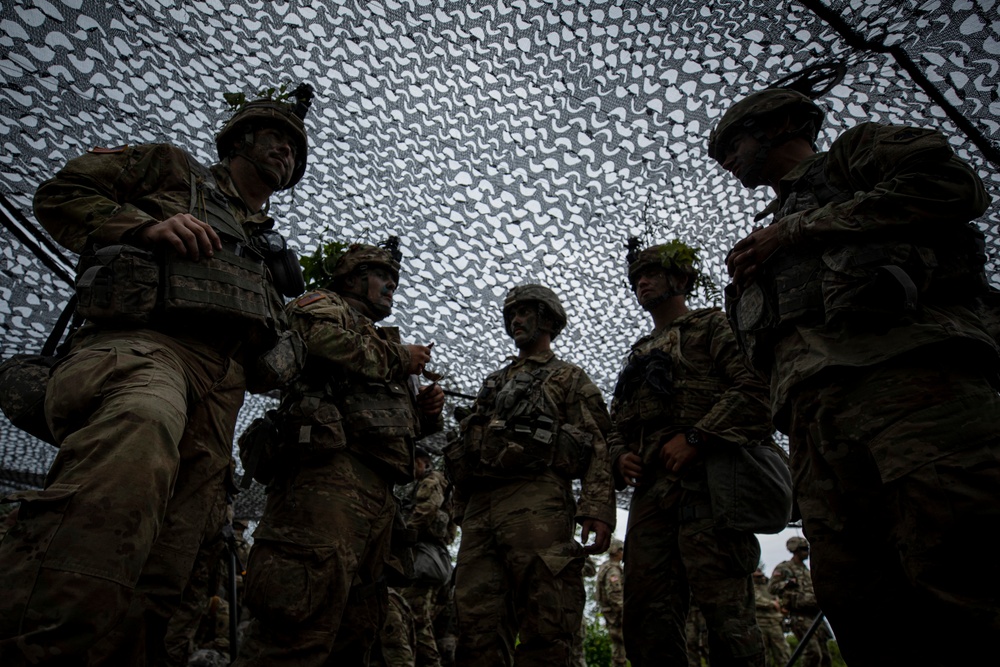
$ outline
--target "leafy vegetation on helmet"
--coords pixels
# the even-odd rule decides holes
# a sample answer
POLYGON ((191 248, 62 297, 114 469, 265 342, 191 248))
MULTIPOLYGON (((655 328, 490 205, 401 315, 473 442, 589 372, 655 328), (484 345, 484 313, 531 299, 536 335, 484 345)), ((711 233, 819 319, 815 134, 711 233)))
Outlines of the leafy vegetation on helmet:
POLYGON ((278 102, 287 102, 293 97, 294 91, 288 91, 289 83, 283 83, 278 88, 272 87, 264 88, 256 92, 254 99, 248 100, 246 94, 242 92, 235 93, 231 92, 222 94, 224 98, 230 107, 230 111, 236 112, 243 108, 250 101, 257 102, 261 101, 278 102))
POLYGON ((342 243, 338 241, 332 241, 318 246, 312 255, 303 255, 299 260, 302 267, 307 290, 328 287, 332 282, 334 269, 338 261, 346 252, 350 248, 350 244, 342 243))

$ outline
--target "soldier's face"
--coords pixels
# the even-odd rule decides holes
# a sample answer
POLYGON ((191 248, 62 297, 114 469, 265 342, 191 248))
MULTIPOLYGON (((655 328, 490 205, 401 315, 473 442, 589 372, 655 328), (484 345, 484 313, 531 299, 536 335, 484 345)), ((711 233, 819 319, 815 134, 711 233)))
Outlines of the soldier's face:
POLYGON ((397 285, 395 281, 388 271, 378 267, 369 268, 368 275, 368 299, 378 307, 383 309, 387 312, 391 312, 394 295, 397 285))
POLYGON ((511 334, 514 340, 515 344, 519 349, 528 344, 534 339, 539 327, 538 308, 533 304, 519 304, 512 308, 510 312, 511 321, 510 326, 511 334))
POLYGON ((662 297, 683 294, 688 278, 682 275, 668 272, 664 269, 659 267, 649 267, 638 275, 635 286, 636 297, 639 305, 645 309, 649 305, 659 303, 662 297))
POLYGON ((742 133, 735 136, 726 150, 726 157, 722 164, 723 168, 733 174, 745 187, 754 188, 764 184, 761 175, 760 152, 762 147, 761 143, 757 138, 746 133, 742 133))
POLYGON ((248 158, 255 162, 259 171, 269 187, 276 188, 282 187, 290 181, 295 167, 296 152, 295 145, 290 135, 283 130, 276 128, 265 128, 254 131, 254 143, 247 152, 248 158))

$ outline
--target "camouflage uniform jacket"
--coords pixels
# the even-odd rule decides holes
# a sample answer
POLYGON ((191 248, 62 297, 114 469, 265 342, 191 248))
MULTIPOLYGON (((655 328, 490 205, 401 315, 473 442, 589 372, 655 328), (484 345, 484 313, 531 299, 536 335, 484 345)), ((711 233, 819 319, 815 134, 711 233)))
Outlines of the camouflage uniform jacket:
POLYGON ((754 590, 756 613, 758 621, 772 620, 780 622, 783 617, 782 613, 775 605, 776 598, 768 591, 769 582, 754 578, 754 590))
POLYGON ((866 123, 844 132, 825 153, 819 153, 801 162, 779 183, 779 197, 759 217, 773 213, 783 247, 766 261, 760 281, 763 289, 783 292, 787 298, 778 295, 781 323, 773 349, 771 401, 775 424, 782 429, 791 388, 827 368, 835 366, 859 367, 872 366, 919 347, 947 341, 972 349, 992 363, 997 359, 996 347, 979 319, 964 306, 985 284, 984 255, 975 249, 977 231, 968 222, 985 212, 990 200, 975 172, 954 154, 943 134, 927 129, 866 123), (883 265, 899 265, 910 276, 919 295, 917 309, 900 316, 887 312, 889 299, 876 286, 889 283, 883 265), (866 303, 864 290, 869 288, 875 303, 866 303), (814 303, 809 303, 808 292, 815 291, 814 303), (793 275, 798 270, 807 284, 793 275))
MULTIPOLYGON (((557 444, 563 442, 562 434, 572 433, 572 439, 589 449, 589 456, 585 453, 575 460, 561 462, 570 467, 585 464, 583 471, 572 472, 569 476, 582 478, 581 493, 576 514, 578 523, 589 517, 604 522, 613 528, 616 520, 615 494, 611 477, 606 440, 610 425, 607 409, 600 391, 582 369, 573 364, 557 359, 551 350, 522 359, 511 356, 509 364, 487 378, 472 408, 472 414, 462 422, 463 442, 471 457, 479 461, 483 452, 477 450, 481 441, 476 434, 488 429, 500 412, 498 397, 514 381, 528 373, 542 380, 532 388, 535 399, 554 420, 551 429, 557 444)), ((485 466, 479 465, 474 475, 482 484, 488 484, 498 479, 485 466)), ((504 471, 500 476, 514 479, 530 479, 539 472, 519 472, 516 467, 510 472, 504 471)), ((560 471, 558 447, 553 461, 551 456, 543 460, 544 465, 560 471)), ((529 413, 529 419, 539 416, 529 413)))
POLYGON ((814 616, 820 611, 814 592, 811 574, 808 568, 791 560, 781 563, 776 566, 767 585, 769 592, 780 599, 782 606, 792 615, 799 615, 814 616))
MULTIPOLYGON (((638 454, 646 466, 668 481, 678 479, 674 474, 664 471, 658 460, 662 444, 672 436, 695 428, 702 434, 708 449, 722 441, 740 446, 770 438, 771 430, 767 401, 767 388, 747 366, 724 314, 717 308, 690 311, 675 319, 667 329, 640 338, 633 346, 625 368, 619 376, 611 409, 614 429, 610 444, 612 463, 629 450, 638 454)), ((613 465, 617 488, 624 488, 625 482, 613 465)))
POLYGON ((409 350, 401 343, 396 328, 377 326, 335 292, 319 289, 296 298, 285 307, 291 326, 306 342, 307 358, 305 370, 285 391, 279 411, 279 420, 286 437, 296 441, 300 453, 310 454, 346 448, 394 482, 403 483, 413 480, 414 460, 413 441, 442 427, 440 417, 422 419, 416 409, 406 370, 409 364, 409 350))
POLYGON ((597 573, 596 590, 597 601, 605 617, 620 618, 623 608, 623 570, 620 563, 614 562, 609 559, 601 565, 597 573))

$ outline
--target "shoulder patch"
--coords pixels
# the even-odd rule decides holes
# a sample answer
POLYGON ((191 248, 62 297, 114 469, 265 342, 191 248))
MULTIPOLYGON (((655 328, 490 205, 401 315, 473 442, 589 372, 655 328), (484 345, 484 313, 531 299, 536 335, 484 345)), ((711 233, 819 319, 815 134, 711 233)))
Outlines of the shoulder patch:
POLYGON ((95 147, 91 148, 88 152, 94 154, 116 154, 124 152, 128 147, 127 143, 126 145, 123 145, 115 147, 95 147))
POLYGON ((325 298, 325 295, 319 292, 310 292, 296 299, 295 303, 299 306, 305 306, 325 298))

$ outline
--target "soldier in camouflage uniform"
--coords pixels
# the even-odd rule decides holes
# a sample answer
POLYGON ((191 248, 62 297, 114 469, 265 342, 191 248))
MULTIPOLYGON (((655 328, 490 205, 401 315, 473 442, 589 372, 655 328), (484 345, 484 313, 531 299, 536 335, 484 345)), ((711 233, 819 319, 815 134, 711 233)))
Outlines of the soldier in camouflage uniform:
POLYGON ((706 619, 700 610, 696 605, 692 605, 689 610, 685 626, 685 630, 687 657, 687 663, 689 667, 701 667, 709 664, 708 632, 706 619))
MULTIPOLYGON (((451 502, 451 488, 444 474, 432 468, 433 464, 430 451, 418 446, 416 454, 416 481, 405 487, 399 495, 403 496, 403 512, 409 529, 417 531, 417 541, 435 542, 441 545, 451 544, 455 536, 455 527, 450 514, 451 502)), ((415 647, 416 663, 417 667, 440 667, 441 659, 434 635, 433 620, 434 602, 441 587, 418 582, 400 590, 412 613, 416 643, 415 647)))
POLYGON ((769 578, 758 568, 752 575, 754 584, 755 602, 757 622, 761 630, 768 660, 768 667, 785 667, 790 659, 789 646, 784 634, 783 624, 784 616, 780 603, 768 590, 769 578))
POLYGON ((751 573, 759 562, 760 548, 754 533, 716 528, 710 501, 706 460, 715 448, 744 446, 770 440, 771 426, 767 411, 767 389, 746 366, 723 313, 716 308, 688 310, 685 298, 705 279, 696 268, 696 250, 674 240, 629 255, 628 277, 640 305, 652 315, 654 330, 635 343, 617 383, 611 411, 615 426, 611 454, 617 484, 635 486, 625 543, 624 636, 629 659, 634 666, 686 663, 685 622, 691 602, 698 605, 706 619, 712 665, 757 665, 763 663, 763 643, 755 622, 751 573))
POLYGON ((242 667, 293 665, 362 664, 386 617, 388 563, 396 504, 392 485, 410 482, 414 474, 414 442, 442 427, 443 390, 435 383, 417 389, 417 379, 430 359, 431 346, 402 344, 397 328, 375 325, 390 314, 399 275, 398 239, 392 238, 385 248, 357 243, 344 250, 331 242, 319 250, 307 277, 315 288, 289 303, 286 310, 292 327, 301 333, 308 348, 307 366, 299 378, 285 389, 275 417, 281 443, 270 461, 261 464, 268 483, 267 500, 247 565, 246 604, 253 616, 236 664, 242 667))
POLYGON ((262 354, 279 339, 283 325, 280 290, 289 296, 301 292, 301 274, 278 274, 290 261, 266 208, 270 194, 293 186, 305 172, 307 141, 303 120, 312 92, 300 86, 296 105, 268 98, 243 105, 215 137, 220 163, 206 169, 185 151, 167 144, 96 148, 70 162, 35 192, 34 211, 41 224, 64 247, 81 255, 77 284, 78 312, 89 320, 76 334, 71 351, 52 371, 45 403, 46 421, 60 448, 42 489, 13 493, 5 501, 20 502, 19 521, 0 545, 0 665, 82 664, 91 646, 90 664, 140 665, 147 654, 160 659, 166 622, 180 600, 200 546, 223 523, 235 424, 248 384, 257 392, 275 387, 286 378, 260 376, 262 354))
POLYGON ((505 328, 519 349, 519 355, 486 379, 470 415, 461 424, 463 438, 450 443, 445 453, 451 475, 465 504, 455 592, 459 629, 456 664, 482 666, 518 664, 568 667, 572 659, 573 638, 581 624, 585 595, 581 573, 586 555, 606 551, 615 519, 615 505, 604 436, 610 424, 601 394, 581 368, 556 358, 549 345, 566 324, 566 313, 551 289, 538 285, 521 285, 508 292, 503 309, 505 328), (595 543, 584 547, 574 540, 574 519, 581 524, 584 543, 595 533, 595 543), (572 479, 583 478, 580 504, 574 501, 572 479))
POLYGON ((389 588, 388 607, 385 621, 380 631, 378 640, 373 647, 371 659, 368 664, 372 667, 415 667, 417 663, 415 650, 416 638, 413 612, 398 588, 389 588))
POLYGON ((1000 632, 1000 570, 968 568, 969 535, 1000 533, 1000 438, 1000 397, 996 392, 997 346, 978 313, 988 292, 982 234, 971 221, 987 209, 990 199, 976 173, 953 152, 946 137, 932 129, 862 123, 841 134, 825 153, 814 150, 823 112, 806 96, 784 88, 756 92, 731 106, 711 134, 709 153, 748 188, 770 186, 777 198, 757 218, 772 215, 771 222, 737 243, 726 259, 733 281, 727 289, 727 309, 750 361, 771 379, 771 408, 775 425, 790 436, 792 470, 805 533, 812 544, 812 573, 818 599, 832 625, 845 659, 852 665, 974 663, 1000 632))
MULTIPOLYGON (((816 617, 821 612, 815 596, 811 574, 805 563, 809 555, 809 544, 804 538, 795 536, 787 539, 786 546, 793 555, 791 559, 777 564, 767 585, 768 592, 780 600, 781 608, 785 610, 789 618, 793 634, 801 641, 816 617)), ((801 667, 831 667, 831 656, 827 645, 832 636, 823 621, 809 640, 801 656, 801 667)))
POLYGON ((624 575, 622 565, 624 546, 620 540, 613 539, 608 554, 608 558, 598 569, 596 585, 597 599, 610 639, 613 664, 617 667, 623 667, 626 663, 626 653, 622 633, 623 591, 624 575))

